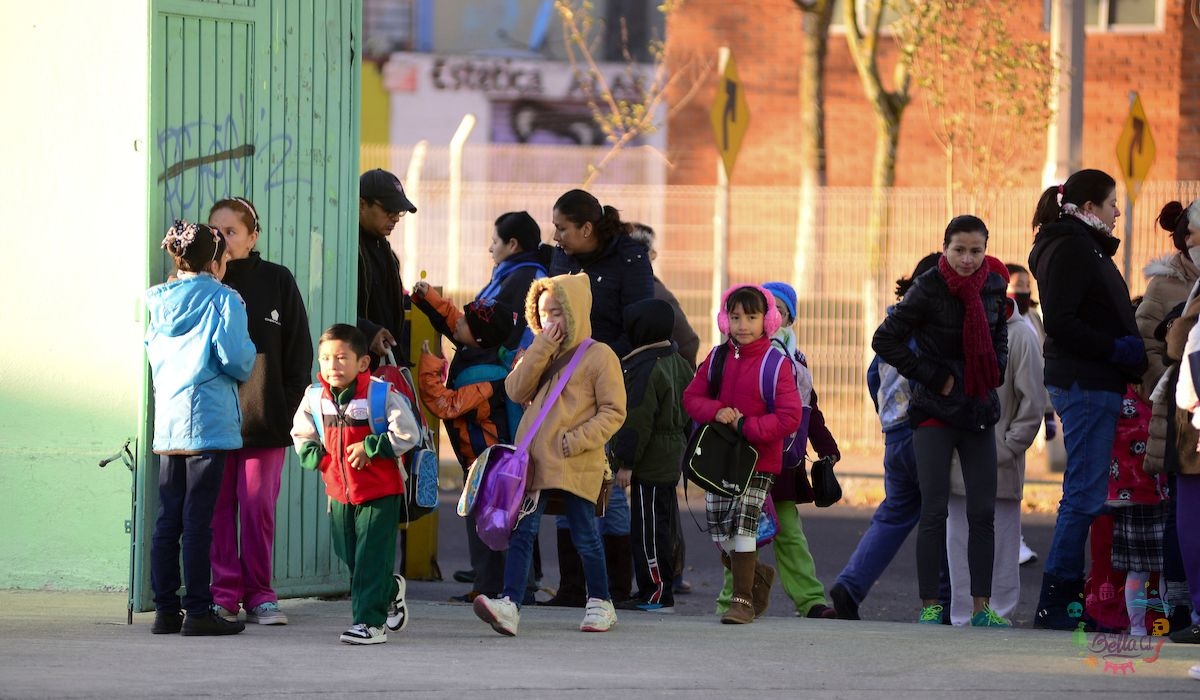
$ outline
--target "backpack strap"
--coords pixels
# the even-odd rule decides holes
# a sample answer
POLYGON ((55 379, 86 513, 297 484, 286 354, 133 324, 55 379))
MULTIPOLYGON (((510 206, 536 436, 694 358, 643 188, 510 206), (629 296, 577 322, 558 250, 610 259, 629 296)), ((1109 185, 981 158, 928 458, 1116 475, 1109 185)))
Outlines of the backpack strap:
POLYGON ((714 399, 718 397, 723 376, 723 370, 728 352, 728 347, 724 342, 714 348, 710 355, 707 374, 710 398, 714 399))
POLYGON ((766 404, 768 412, 775 413, 775 394, 778 380, 786 355, 772 346, 764 356, 763 361, 760 365, 759 374, 760 394, 766 404))
POLYGON ((387 406, 387 396, 391 388, 391 383, 372 377, 367 389, 368 419, 373 434, 380 435, 388 432, 387 406))
POLYGON ((319 382, 311 385, 305 390, 305 398, 308 405, 311 416, 314 423, 321 443, 323 448, 325 443, 323 405, 323 387, 319 382))

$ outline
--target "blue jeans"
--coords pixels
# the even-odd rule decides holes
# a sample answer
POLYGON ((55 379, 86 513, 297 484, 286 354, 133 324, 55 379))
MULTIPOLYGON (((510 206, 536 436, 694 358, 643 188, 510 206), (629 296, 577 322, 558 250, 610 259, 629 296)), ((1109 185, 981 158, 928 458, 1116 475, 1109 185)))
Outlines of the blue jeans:
POLYGON ((171 613, 181 609, 181 601, 177 591, 181 585, 180 558, 182 553, 184 595, 182 599, 182 608, 190 615, 202 616, 210 610, 212 603, 210 588, 211 569, 210 552, 214 508, 224 474, 226 452, 206 452, 196 455, 162 455, 160 459, 158 514, 151 543, 151 582, 156 611, 171 613))
POLYGON ((1063 496, 1060 502, 1053 538, 1044 568, 1045 574, 1067 581, 1083 580, 1085 573, 1085 549, 1091 523, 1104 509, 1108 490, 1109 468, 1117 421, 1122 404, 1122 395, 1112 391, 1084 390, 1075 384, 1069 389, 1052 386, 1047 387, 1053 407, 1061 418, 1067 463, 1063 479, 1063 496))
MULTIPOLYGON (((614 486, 610 491, 610 498, 604 515, 595 518, 596 529, 601 536, 625 536, 631 534, 631 515, 628 497, 623 489, 614 486)), ((567 517, 560 515, 555 517, 556 528, 565 529, 569 527, 567 517)))
MULTIPOLYGON (((595 526, 595 503, 568 492, 563 492, 565 515, 573 543, 581 559, 589 598, 610 599, 604 549, 595 526)), ((504 587, 502 595, 519 605, 523 599, 532 563, 533 544, 537 537, 542 516, 548 499, 542 497, 534 512, 520 519, 510 539, 505 562, 504 587)))
POLYGON ((892 560, 920 518, 921 498, 917 477, 916 459, 912 441, 913 431, 906 426, 885 433, 885 450, 883 460, 885 497, 876 510, 848 563, 836 579, 836 583, 841 584, 856 602, 861 603, 892 560))

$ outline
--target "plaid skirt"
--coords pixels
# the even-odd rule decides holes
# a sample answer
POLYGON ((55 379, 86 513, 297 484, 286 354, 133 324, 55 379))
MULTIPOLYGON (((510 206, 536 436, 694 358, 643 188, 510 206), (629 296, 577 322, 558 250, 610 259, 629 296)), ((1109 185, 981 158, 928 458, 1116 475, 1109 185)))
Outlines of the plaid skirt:
POLYGON ((726 540, 738 536, 756 537, 760 511, 774 481, 774 475, 769 473, 755 472, 743 494, 735 499, 706 492, 706 508, 708 527, 714 541, 726 540))
POLYGON ((1113 509, 1113 523, 1112 568, 1121 571, 1161 572, 1163 568, 1164 549, 1163 540, 1167 517, 1166 504, 1153 505, 1133 505, 1113 509))

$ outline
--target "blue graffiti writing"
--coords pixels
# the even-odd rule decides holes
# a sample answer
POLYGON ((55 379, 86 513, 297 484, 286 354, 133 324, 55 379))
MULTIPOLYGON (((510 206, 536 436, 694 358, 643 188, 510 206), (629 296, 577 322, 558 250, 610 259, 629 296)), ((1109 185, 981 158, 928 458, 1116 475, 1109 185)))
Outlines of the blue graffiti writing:
MULTIPOLYGON (((285 165, 293 154, 294 140, 289 133, 275 133, 256 143, 246 140, 242 135, 243 130, 232 112, 217 121, 196 120, 161 129, 156 136, 159 161, 165 167, 157 179, 163 186, 164 212, 167 222, 190 214, 199 218, 207 206, 232 194, 257 198, 287 184, 307 184, 309 180, 285 176, 285 165), (254 185, 249 176, 251 163, 265 165, 268 169, 267 176, 256 192, 250 192, 254 185)), ((259 109, 258 120, 260 124, 266 122, 267 110, 259 109)), ((238 101, 244 105, 244 96, 238 101)))

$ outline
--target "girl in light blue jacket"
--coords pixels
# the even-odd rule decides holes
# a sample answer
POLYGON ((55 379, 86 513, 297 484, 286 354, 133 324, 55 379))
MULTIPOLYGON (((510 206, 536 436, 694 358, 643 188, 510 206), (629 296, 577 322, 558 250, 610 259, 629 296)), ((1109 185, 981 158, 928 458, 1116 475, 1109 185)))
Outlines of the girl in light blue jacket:
POLYGON ((242 447, 238 383, 249 379, 257 351, 249 337, 245 307, 238 293, 220 283, 229 256, 224 238, 208 226, 178 220, 161 243, 177 266, 176 278, 147 290, 146 302, 150 317, 145 343, 152 372, 155 397, 153 451, 160 455, 159 506, 151 550, 151 581, 156 609, 153 634, 216 635, 238 633, 244 628, 242 622, 227 622, 212 611, 210 551, 213 510, 223 474, 226 451, 242 447), (181 548, 185 596, 179 598, 181 548))

